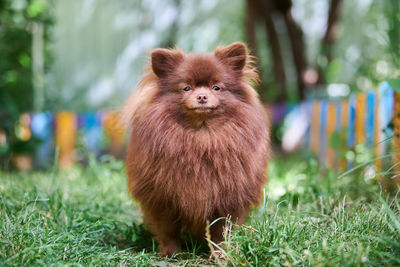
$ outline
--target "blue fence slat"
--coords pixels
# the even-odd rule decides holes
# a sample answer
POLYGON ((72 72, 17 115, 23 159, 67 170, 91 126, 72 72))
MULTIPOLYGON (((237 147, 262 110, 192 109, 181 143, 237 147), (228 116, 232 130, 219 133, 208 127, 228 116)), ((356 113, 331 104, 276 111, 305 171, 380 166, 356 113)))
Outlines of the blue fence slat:
POLYGON ((31 114, 32 120, 30 126, 32 133, 34 137, 40 140, 40 144, 38 148, 35 152, 36 156, 35 157, 35 165, 39 167, 45 167, 50 164, 53 157, 54 147, 54 136, 53 121, 53 117, 52 113, 48 112, 40 112, 31 114))
POLYGON ((367 105, 366 110, 367 108, 366 115, 366 125, 365 129, 366 133, 366 141, 368 146, 372 147, 374 144, 375 114, 375 109, 376 101, 375 92, 372 91, 367 94, 367 105))
POLYGON ((354 95, 349 98, 349 110, 348 112, 349 116, 348 120, 347 139, 347 147, 349 148, 353 148, 355 144, 355 115, 356 109, 355 111, 356 102, 356 98, 354 95))
POLYGON ((308 125, 305 136, 305 148, 306 146, 309 150, 311 147, 311 141, 310 143, 311 137, 311 127, 312 109, 312 99, 310 99, 306 101, 305 106, 304 108, 306 113, 306 117, 309 121, 308 120, 308 125))
POLYGON ((320 143, 319 141, 320 146, 319 155, 321 163, 321 164, 325 165, 326 161, 326 160, 327 138, 326 133, 327 115, 328 101, 326 100, 321 100, 320 105, 320 143))
POLYGON ((379 88, 379 92, 381 99, 381 107, 379 111, 379 117, 381 124, 381 129, 388 133, 388 135, 393 134, 392 130, 388 127, 387 127, 392 119, 393 119, 394 101, 394 92, 387 82, 383 82, 379 88))
POLYGON ((83 140, 85 144, 87 151, 92 153, 99 154, 101 147, 101 138, 103 134, 103 130, 102 127, 100 114, 96 112, 86 112, 79 115, 80 126, 83 133, 83 140))

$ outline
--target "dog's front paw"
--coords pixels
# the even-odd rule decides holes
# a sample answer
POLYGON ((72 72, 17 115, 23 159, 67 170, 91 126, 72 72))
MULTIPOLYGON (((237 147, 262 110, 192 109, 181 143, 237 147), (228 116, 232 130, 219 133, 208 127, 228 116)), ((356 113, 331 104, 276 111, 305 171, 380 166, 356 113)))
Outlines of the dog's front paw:
POLYGON ((171 242, 160 244, 159 248, 161 256, 166 257, 170 257, 174 254, 178 253, 182 251, 179 242, 173 241, 171 241, 171 242))

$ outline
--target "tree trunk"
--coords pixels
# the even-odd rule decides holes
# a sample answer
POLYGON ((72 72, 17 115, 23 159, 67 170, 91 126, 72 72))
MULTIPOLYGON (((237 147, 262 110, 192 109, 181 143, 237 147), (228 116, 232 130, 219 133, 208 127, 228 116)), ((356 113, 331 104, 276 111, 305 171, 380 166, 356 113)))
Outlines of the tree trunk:
POLYGON ((335 40, 336 40, 337 30, 337 26, 339 18, 340 11, 343 1, 344 0, 331 0, 330 4, 328 17, 327 26, 325 34, 323 38, 323 45, 325 52, 326 55, 329 63, 332 59, 332 46, 335 40))
MULTIPOLYGON (((260 78, 262 77, 262 70, 259 64, 256 37, 256 32, 257 10, 255 4, 254 6, 254 1, 250 0, 247 0, 246 19, 246 37, 250 55, 255 57, 254 63, 257 68, 260 78)), ((266 86, 262 83, 258 85, 258 90, 260 97, 261 100, 264 101, 267 99, 266 94, 266 90, 267 90, 266 86)))
POLYGON ((270 48, 274 65, 274 75, 275 81, 279 88, 279 94, 278 101, 286 101, 287 97, 286 78, 281 51, 277 34, 273 21, 272 16, 271 4, 267 0, 266 2, 259 0, 249 0, 253 1, 254 5, 257 9, 260 15, 264 20, 268 38, 270 43, 270 48))
MULTIPOLYGON (((328 17, 326 30, 324 36, 322 40, 322 48, 321 55, 326 57, 328 64, 332 61, 332 46, 336 39, 337 30, 337 26, 339 18, 340 9, 342 5, 343 0, 331 0, 328 13, 328 17)), ((318 74, 318 79, 317 84, 325 84, 326 82, 324 75, 323 67, 319 65, 317 68, 318 74)))
POLYGON ((297 83, 299 100, 303 100, 305 96, 305 72, 307 67, 307 63, 304 38, 303 32, 301 28, 295 21, 289 8, 283 15, 287 28, 291 45, 297 76, 297 83))
POLYGON ((256 13, 256 9, 252 0, 247 0, 246 15, 246 36, 248 47, 250 51, 250 55, 257 56, 256 50, 257 50, 256 44, 255 25, 256 13))

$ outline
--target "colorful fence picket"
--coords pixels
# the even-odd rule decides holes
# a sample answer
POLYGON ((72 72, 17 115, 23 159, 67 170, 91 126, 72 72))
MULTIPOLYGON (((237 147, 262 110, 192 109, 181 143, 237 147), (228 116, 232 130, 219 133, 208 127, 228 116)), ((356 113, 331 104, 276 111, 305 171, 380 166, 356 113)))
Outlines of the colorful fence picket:
MULTIPOLYGON (((345 151, 354 149, 356 145, 363 144, 375 151, 377 168, 382 168, 382 161, 379 157, 388 152, 390 146, 393 152, 400 152, 400 96, 385 81, 375 90, 351 96, 347 99, 341 100, 309 99, 299 105, 287 104, 278 104, 269 106, 272 124, 277 124, 285 120, 287 124, 282 146, 290 150, 300 143, 318 156, 320 164, 325 166, 343 169, 351 167, 353 163, 351 159, 345 157, 345 151), (398 133, 394 138, 390 138, 393 134, 393 129, 398 133), (389 127, 393 119, 395 127, 389 127)), ((44 166, 53 160, 57 146, 59 163, 63 167, 67 167, 82 159, 82 153, 76 153, 81 149, 97 155, 108 153, 120 158, 124 155, 126 143, 126 129, 119 121, 118 114, 113 111, 100 111, 83 113, 63 112, 53 114, 49 112, 26 114, 22 116, 20 129, 21 139, 33 137, 41 141, 40 145, 33 157, 37 166, 44 166)), ((400 171, 400 153, 394 155, 392 160, 395 164, 395 171, 400 171)))
MULTIPOLYGON (((344 151, 353 150, 358 144, 364 144, 369 148, 375 152, 376 164, 378 168, 382 168, 382 161, 381 157, 391 149, 399 151, 400 143, 398 138, 394 137, 393 130, 391 126, 391 122, 394 118, 394 114, 398 115, 394 123, 394 130, 400 131, 398 128, 400 124, 400 99, 399 94, 392 89, 387 82, 383 82, 377 89, 350 96, 348 99, 342 100, 310 99, 302 103, 296 118, 307 118, 308 129, 304 134, 303 139, 303 145, 318 156, 319 161, 321 165, 331 167, 344 169, 349 168, 353 165, 353 161, 345 156, 344 151)), ((392 157, 392 163, 399 165, 400 159, 399 154, 392 157)), ((289 130, 285 133, 295 132, 296 128, 291 131, 289 130)))
POLYGON ((119 158, 123 158, 126 141, 126 128, 119 122, 118 113, 114 111, 103 111, 95 112, 75 113, 67 111, 57 113, 43 112, 27 114, 22 115, 21 118, 29 118, 23 120, 22 127, 26 133, 29 133, 29 138, 19 137, 22 140, 26 141, 32 137, 39 141, 39 146, 35 152, 34 158, 36 166, 43 167, 51 163, 57 150, 59 163, 61 167, 68 167, 72 165, 77 161, 82 159, 82 153, 77 153, 77 150, 84 150, 93 154, 98 155, 109 153, 119 158))

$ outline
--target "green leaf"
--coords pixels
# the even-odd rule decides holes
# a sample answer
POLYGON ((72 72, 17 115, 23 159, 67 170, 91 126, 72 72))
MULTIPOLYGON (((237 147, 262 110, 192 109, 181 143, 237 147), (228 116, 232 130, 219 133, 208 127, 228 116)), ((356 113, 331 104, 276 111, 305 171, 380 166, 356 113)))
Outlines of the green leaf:
POLYGON ((332 60, 329 64, 326 71, 326 79, 328 83, 338 82, 337 81, 338 79, 340 74, 343 69, 343 62, 339 59, 334 59, 336 60, 332 60))
POLYGON ((16 82, 18 74, 16 71, 11 70, 5 73, 5 82, 8 83, 12 83, 16 82))
POLYGON ((29 16, 29 17, 33 18, 36 17, 45 11, 46 11, 47 7, 47 5, 46 1, 42 0, 36 0, 32 2, 31 3, 28 7, 27 12, 29 16))
POLYGON ((26 68, 30 66, 31 60, 31 59, 27 53, 23 53, 19 55, 18 61, 21 65, 22 66, 26 68))
POLYGON ((341 147, 344 143, 344 141, 342 137, 343 135, 339 132, 336 131, 330 136, 329 141, 329 147, 333 148, 337 148, 341 147))
POLYGON ((398 93, 400 93, 400 79, 387 79, 387 81, 393 90, 394 90, 398 93))

